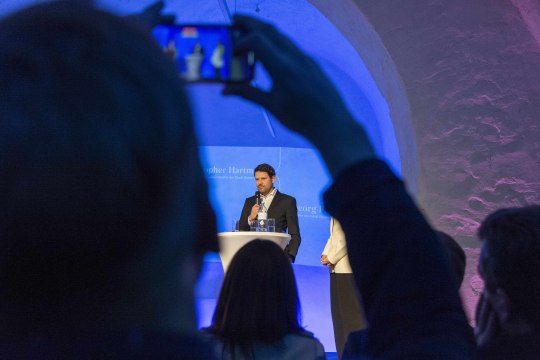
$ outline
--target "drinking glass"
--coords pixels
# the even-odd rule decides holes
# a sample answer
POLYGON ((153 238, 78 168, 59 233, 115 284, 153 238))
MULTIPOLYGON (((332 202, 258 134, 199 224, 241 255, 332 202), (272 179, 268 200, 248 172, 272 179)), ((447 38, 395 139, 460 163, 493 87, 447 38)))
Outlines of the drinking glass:
POLYGON ((232 225, 231 230, 232 232, 236 232, 240 231, 239 224, 239 220, 232 220, 232 225))
POLYGON ((273 218, 268 218, 267 220, 267 224, 268 232, 276 232, 275 221, 275 219, 273 218))

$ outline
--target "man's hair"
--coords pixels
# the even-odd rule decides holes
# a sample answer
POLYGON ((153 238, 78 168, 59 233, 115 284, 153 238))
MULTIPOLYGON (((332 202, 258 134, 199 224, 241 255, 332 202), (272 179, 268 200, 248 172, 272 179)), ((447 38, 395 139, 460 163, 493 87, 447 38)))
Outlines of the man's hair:
POLYGON ((300 306, 295 278, 290 261, 287 256, 279 246, 269 240, 254 240, 241 248, 233 258, 226 273, 220 293, 211 325, 207 330, 215 335, 223 341, 225 350, 233 352, 240 349, 247 357, 254 342, 274 343, 288 334, 302 331, 299 321, 300 306))
POLYGON ((535 205, 519 208, 509 208, 496 211, 488 216, 481 225, 478 232, 479 238, 484 242, 482 250, 483 254, 480 259, 485 285, 489 291, 493 291, 497 288, 503 289, 511 301, 513 314, 521 317, 540 330, 540 206, 535 205))
POLYGON ((259 165, 254 169, 254 174, 257 172, 266 172, 269 176, 270 178, 276 175, 276 173, 274 169, 271 165, 264 163, 259 165))
POLYGON ((207 205, 206 186, 199 160, 188 101, 173 64, 162 53, 146 28, 132 20, 128 20, 73 2, 55 2, 34 6, 3 19, 0 23, 0 107, 2 114, 0 125, 0 283, 1 289, 0 304, 36 312, 27 314, 28 318, 44 316, 55 307, 61 307, 66 299, 92 302, 88 295, 117 301, 128 293, 135 294, 152 277, 156 261, 175 262, 174 256, 192 253, 199 211, 213 214, 207 205), (168 244, 164 238, 176 238, 168 244))

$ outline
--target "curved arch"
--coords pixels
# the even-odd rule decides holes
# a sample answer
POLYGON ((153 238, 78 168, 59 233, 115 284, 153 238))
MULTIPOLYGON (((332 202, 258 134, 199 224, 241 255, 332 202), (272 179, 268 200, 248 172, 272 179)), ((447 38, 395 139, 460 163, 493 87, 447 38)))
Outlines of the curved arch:
POLYGON ((416 135, 411 115, 409 102, 403 82, 391 57, 380 38, 363 13, 353 1, 345 0, 338 2, 329 2, 321 0, 308 0, 336 26, 355 49, 363 60, 366 66, 383 96, 386 100, 396 136, 401 160, 401 171, 410 191, 416 195, 418 188, 418 159, 416 143, 416 135))

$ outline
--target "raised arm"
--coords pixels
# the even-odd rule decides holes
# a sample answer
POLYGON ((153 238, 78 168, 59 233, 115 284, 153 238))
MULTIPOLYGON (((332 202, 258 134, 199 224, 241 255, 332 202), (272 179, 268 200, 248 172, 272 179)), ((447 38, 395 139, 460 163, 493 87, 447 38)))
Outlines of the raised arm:
POLYGON ((378 358, 423 359, 467 359, 473 356, 474 340, 462 309, 458 293, 453 282, 449 264, 434 233, 406 192, 402 183, 383 162, 376 159, 373 148, 364 130, 351 115, 335 88, 318 65, 292 42, 271 26, 252 18, 238 16, 234 21, 245 29, 245 34, 238 43, 237 51, 253 50, 272 78, 272 89, 265 91, 246 85, 227 86, 223 91, 227 94, 235 94, 264 106, 288 128, 302 135, 319 150, 335 182, 325 196, 325 208, 341 222, 347 239, 350 260, 359 290, 364 298, 364 305, 370 326, 365 335, 358 339, 356 355, 378 358))

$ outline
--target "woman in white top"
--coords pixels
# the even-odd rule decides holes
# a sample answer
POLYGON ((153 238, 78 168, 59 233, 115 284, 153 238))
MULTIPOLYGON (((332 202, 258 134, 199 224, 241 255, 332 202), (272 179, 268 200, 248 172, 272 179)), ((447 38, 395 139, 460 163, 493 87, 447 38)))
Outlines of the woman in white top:
POLYGON ((345 235, 337 219, 331 218, 330 227, 330 236, 321 256, 321 263, 329 268, 330 272, 331 308, 336 348, 339 358, 341 359, 346 341, 349 333, 366 327, 366 321, 358 292, 355 284, 351 266, 348 259, 345 235))
POLYGON ((313 360, 326 359, 323 345, 309 332, 305 331, 299 322, 300 307, 296 283, 290 260, 280 247, 271 241, 255 240, 241 248, 233 258, 225 276, 213 317, 211 326, 202 330, 214 336, 219 359, 278 359, 313 360))

